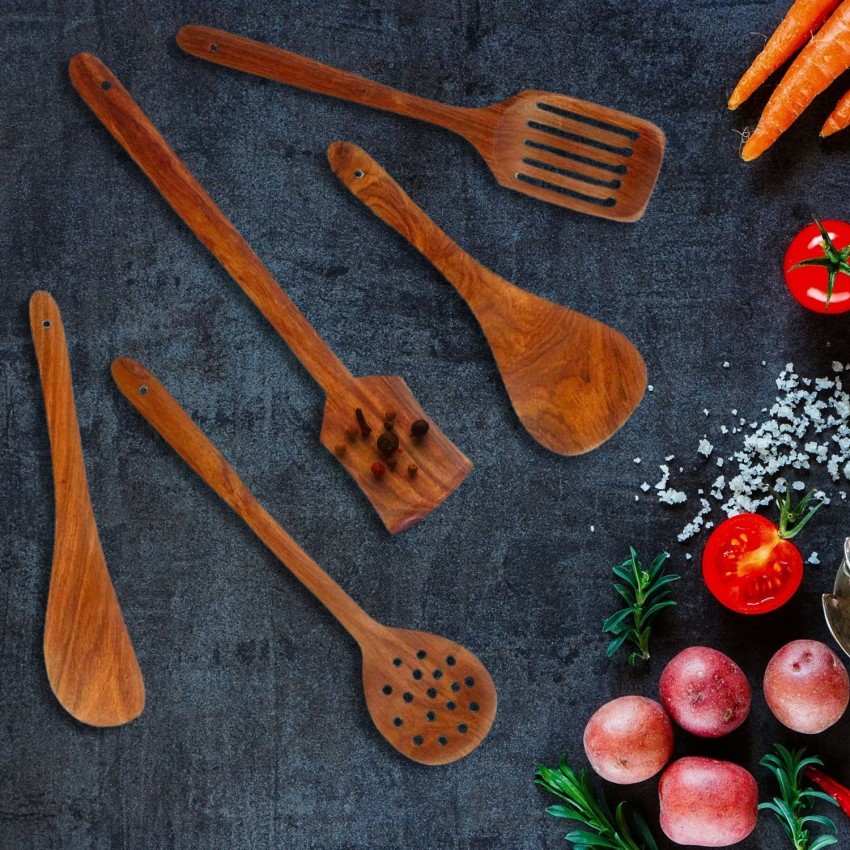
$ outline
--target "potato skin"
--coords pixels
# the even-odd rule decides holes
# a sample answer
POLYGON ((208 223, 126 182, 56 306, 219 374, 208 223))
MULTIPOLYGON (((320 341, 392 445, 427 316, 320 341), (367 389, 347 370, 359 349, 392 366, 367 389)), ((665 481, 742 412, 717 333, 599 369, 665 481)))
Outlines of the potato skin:
POLYGON ((850 701, 850 680, 846 669, 836 653, 823 643, 813 640, 795 640, 782 647, 768 663, 764 676, 764 692, 769 708, 782 724, 795 731, 806 734, 817 734, 835 724, 844 714, 850 701))
POLYGON ((587 723, 584 734, 584 748, 591 766, 602 778, 617 784, 631 784, 643 781, 657 774, 671 758, 674 743, 672 724, 661 706, 657 702, 641 696, 625 696, 610 701, 595 712, 587 723))
POLYGON ((660 676, 659 688, 662 705, 677 724, 687 731, 700 737, 713 738, 725 735, 739 727, 748 716, 751 703, 751 690, 745 675, 739 666, 726 655, 710 647, 694 646, 682 651, 669 662, 660 676))
POLYGON ((665 835, 674 843, 702 847, 725 847, 743 840, 754 830, 758 817, 758 789, 755 779, 747 770, 733 763, 704 757, 686 757, 676 761, 665 770, 659 782, 660 824, 665 835))

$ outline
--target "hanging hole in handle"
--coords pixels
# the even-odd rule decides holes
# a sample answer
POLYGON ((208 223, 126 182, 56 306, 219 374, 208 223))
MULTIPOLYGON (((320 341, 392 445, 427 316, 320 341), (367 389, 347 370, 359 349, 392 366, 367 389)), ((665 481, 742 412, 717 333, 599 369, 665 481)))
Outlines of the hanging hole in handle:
POLYGON ((52 322, 47 319, 42 321, 42 327, 46 329, 52 327, 52 322))
POLYGON ((218 51, 218 45, 215 43, 211 43, 209 48, 212 53, 217 53, 218 51))
POLYGON ((357 179, 361 179, 365 176, 365 172, 361 169, 357 169, 353 172, 353 176, 357 179))
POLYGON ((145 385, 143 385, 139 387, 138 391, 140 395, 146 395, 148 392, 148 387, 145 385))
POLYGON ((101 87, 103 91, 107 91, 111 89, 112 85, 110 81, 106 80, 105 80, 101 82, 101 87))

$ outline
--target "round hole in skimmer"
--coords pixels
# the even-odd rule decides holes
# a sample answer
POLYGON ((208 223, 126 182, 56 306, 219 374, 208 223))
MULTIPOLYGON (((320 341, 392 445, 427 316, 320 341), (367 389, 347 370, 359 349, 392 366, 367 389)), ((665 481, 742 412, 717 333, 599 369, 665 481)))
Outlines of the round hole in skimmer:
POLYGON ((412 673, 412 675, 415 680, 419 680, 421 679, 423 675, 421 670, 417 669, 415 669, 412 673))
POLYGON ((433 672, 433 678, 437 680, 441 679, 443 675, 443 674, 442 670, 438 669, 433 672))
POLYGON ((473 712, 477 712, 480 710, 480 706, 475 702, 471 702, 469 705, 469 710, 473 712))
POLYGON ((470 688, 474 686, 475 682, 474 678, 470 676, 467 676, 464 681, 465 685, 470 688))
POLYGON ((104 80, 101 84, 101 88, 103 91, 107 91, 111 89, 112 85, 110 81, 106 80, 104 80))
POLYGON ((413 698, 413 694, 409 692, 404 692, 403 697, 404 702, 408 703, 412 702, 413 698))
POLYGON ((217 53, 219 48, 217 44, 215 43, 211 43, 210 46, 210 51, 213 53, 217 53))
POLYGON ((438 743, 442 746, 446 746, 448 743, 448 738, 445 736, 440 736, 438 739, 438 743))
POLYGON ((451 655, 446 658, 446 664, 449 666, 454 666, 456 663, 456 659, 452 656, 451 655))
POLYGON ((139 387, 138 391, 140 395, 146 395, 148 392, 148 387, 145 385, 143 385, 139 387))
POLYGON ((459 733, 464 734, 468 731, 468 727, 466 724, 462 723, 460 724, 459 724, 457 728, 459 733))
POLYGON ((437 694, 437 693, 436 689, 432 687, 427 690, 427 696, 432 699, 436 698, 437 694))
POLYGON ((424 742, 424 738, 420 735, 417 735, 412 738, 413 743, 417 746, 421 746, 424 742))
POLYGON ((396 667, 400 667, 402 663, 402 662, 401 658, 395 658, 393 661, 393 665, 396 667))
POLYGON ((451 690, 456 693, 460 691, 461 687, 459 683, 457 682, 453 682, 451 686, 451 690))
POLYGON ((388 684, 387 684, 383 686, 382 691, 384 694, 390 696, 393 692, 393 687, 388 684))
POLYGON ((403 724, 403 720, 400 716, 396 716, 393 720, 393 724, 397 727, 401 727, 403 724))
POLYGON ((436 713, 433 711, 428 711, 426 714, 426 718, 429 722, 433 722, 436 718, 436 713))
POLYGON ((416 657, 421 660, 428 656, 425 650, 421 649, 416 653, 416 657))
POLYGON ((361 169, 356 169, 353 173, 355 178, 357 179, 361 179, 365 176, 365 172, 361 169))
POLYGON ((446 708, 451 711, 454 711, 456 708, 456 703, 453 701, 448 701, 446 705, 446 708))
POLYGON ((48 319, 42 321, 42 327, 46 329, 50 328, 52 326, 52 322, 48 319))

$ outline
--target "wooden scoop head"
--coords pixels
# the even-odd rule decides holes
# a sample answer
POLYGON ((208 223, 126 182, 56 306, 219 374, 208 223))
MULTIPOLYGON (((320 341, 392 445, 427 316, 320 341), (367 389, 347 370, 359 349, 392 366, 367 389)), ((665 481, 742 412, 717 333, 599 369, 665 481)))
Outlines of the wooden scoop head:
POLYGON ((637 221, 643 214, 653 191, 663 159, 665 135, 656 125, 632 115, 568 96, 541 91, 526 91, 486 109, 495 112, 497 122, 486 132, 467 135, 485 159, 500 184, 548 202, 600 217, 629 222, 637 221))
POLYGON ((394 748, 414 761, 430 765, 446 764, 464 757, 479 745, 491 728, 497 708, 496 690, 489 673, 477 657, 465 648, 445 638, 424 632, 382 627, 369 638, 360 640, 363 657, 363 684, 368 709, 377 728, 394 748))

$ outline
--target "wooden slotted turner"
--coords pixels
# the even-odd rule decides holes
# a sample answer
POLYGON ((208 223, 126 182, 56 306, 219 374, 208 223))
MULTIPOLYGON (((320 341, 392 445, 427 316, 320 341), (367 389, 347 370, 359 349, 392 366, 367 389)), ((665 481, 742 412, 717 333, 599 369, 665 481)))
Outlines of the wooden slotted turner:
POLYGON ((546 448, 568 456, 590 451, 615 433, 626 421, 642 399, 647 383, 646 367, 639 352, 626 337, 605 324, 527 292, 491 272, 462 250, 416 205, 378 163, 356 145, 340 141, 329 145, 328 156, 332 169, 353 194, 432 262, 464 298, 484 331, 516 413, 527 431, 546 448))
POLYGON ((98 727, 116 726, 129 722, 142 712, 145 700, 144 683, 105 562, 88 490, 80 435, 76 415, 70 367, 65 335, 58 306, 48 292, 36 291, 30 299, 30 321, 44 397, 52 459, 55 494, 55 528, 54 551, 46 615, 43 649, 49 683, 61 705, 77 720, 98 727))
POLYGON ((410 527, 441 503, 464 479, 473 465, 433 424, 422 439, 405 439, 412 423, 426 417, 404 380, 397 376, 353 377, 270 274, 248 244, 197 181, 108 68, 94 56, 80 53, 71 60, 70 73, 73 85, 89 107, 147 175, 167 201, 252 300, 323 389, 327 397, 320 438, 323 445, 339 459, 377 511, 391 534, 410 527), (387 413, 394 411, 404 453, 394 469, 388 462, 383 478, 373 475, 372 464, 385 461, 375 446, 387 413), (357 437, 352 435, 358 408, 373 434, 364 427, 357 437), (414 465, 416 473, 407 472, 414 465))
POLYGON ((302 88, 435 124, 461 135, 477 149, 500 184, 548 202, 596 216, 624 221, 636 221, 642 216, 653 189, 662 161, 666 137, 658 127, 635 116, 571 97, 542 91, 526 91, 482 109, 451 106, 402 92, 291 52, 205 26, 189 25, 178 31, 177 44, 190 54, 218 64, 302 88))
POLYGON ((313 593, 358 643, 363 657, 363 684, 368 710, 379 732, 401 753, 419 763, 434 765, 452 762, 470 753, 486 737, 495 717, 497 698, 492 679, 479 659, 463 646, 436 635, 381 625, 365 613, 344 590, 311 559, 257 501, 224 458, 157 379, 139 363, 121 357, 113 362, 112 373, 118 388, 171 447, 229 505, 306 588, 313 593))

